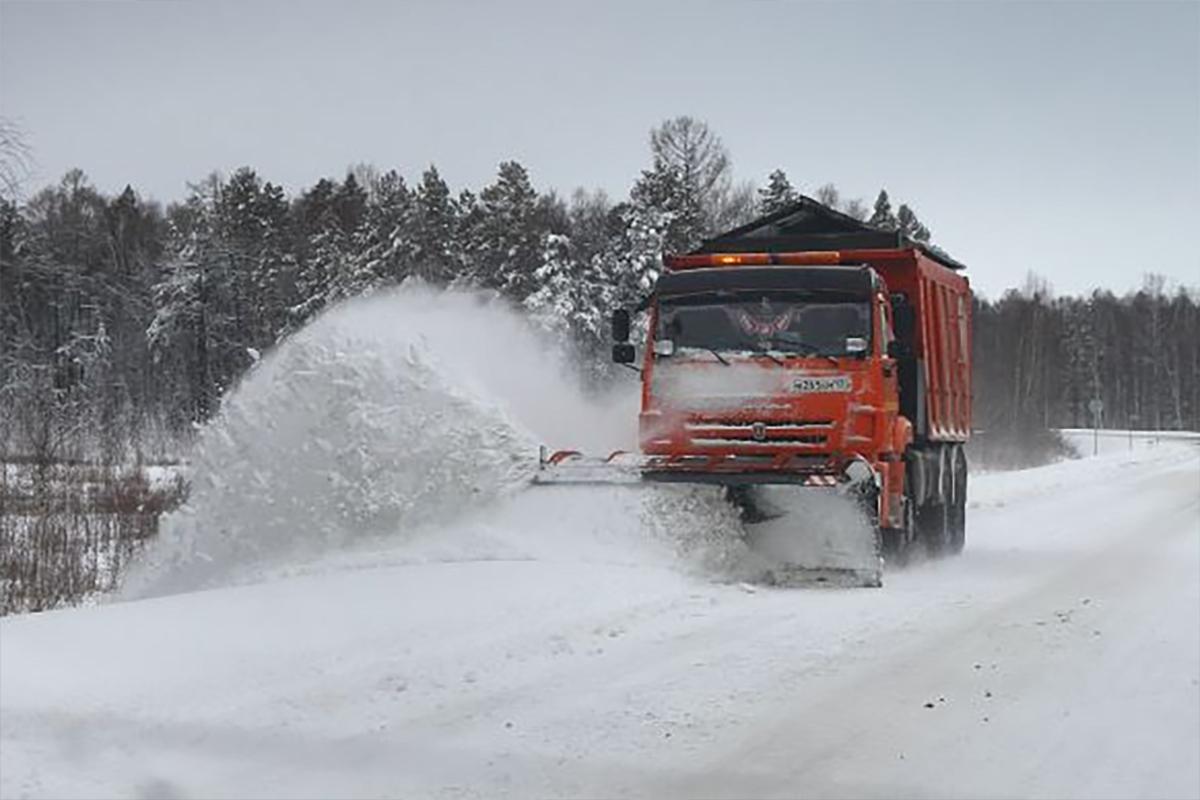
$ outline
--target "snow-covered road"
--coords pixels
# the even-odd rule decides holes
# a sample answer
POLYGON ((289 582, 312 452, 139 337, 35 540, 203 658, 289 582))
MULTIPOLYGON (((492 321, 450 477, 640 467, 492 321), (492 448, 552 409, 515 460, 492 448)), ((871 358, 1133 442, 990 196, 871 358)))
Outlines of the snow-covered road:
POLYGON ((620 557, 621 542, 574 542, 568 515, 580 488, 512 499, 488 523, 501 527, 541 507, 560 539, 519 557, 448 561, 425 557, 369 566, 365 560, 258 584, 0 620, 0 794, 4 797, 494 797, 499 796, 1200 797, 1200 452, 1191 447, 1164 447, 973 478, 968 549, 962 558, 890 572, 882 590, 782 590, 703 580, 656 558, 620 557))

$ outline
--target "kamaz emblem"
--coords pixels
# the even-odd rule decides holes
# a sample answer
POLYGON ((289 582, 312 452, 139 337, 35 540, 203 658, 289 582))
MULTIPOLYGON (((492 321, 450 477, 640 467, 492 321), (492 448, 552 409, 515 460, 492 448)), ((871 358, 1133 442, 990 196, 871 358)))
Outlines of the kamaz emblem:
POLYGON ((755 422, 752 426, 751 431, 752 435, 755 440, 760 442, 765 441, 766 437, 767 429, 765 424, 761 422, 755 422))
POLYGON ((748 335, 769 338, 788 329, 793 317, 793 311, 789 310, 780 315, 758 319, 742 310, 737 312, 737 319, 742 328, 748 335))

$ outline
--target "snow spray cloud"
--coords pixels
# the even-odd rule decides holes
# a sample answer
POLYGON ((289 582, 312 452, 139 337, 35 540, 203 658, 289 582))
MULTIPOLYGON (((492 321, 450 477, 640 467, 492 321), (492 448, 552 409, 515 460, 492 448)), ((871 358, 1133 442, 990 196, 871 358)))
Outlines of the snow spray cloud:
POLYGON ((382 536, 406 538, 423 527, 442 524, 524 486, 536 465, 537 446, 542 442, 602 450, 632 445, 637 408, 600 407, 586 400, 553 347, 503 302, 489 295, 410 286, 344 303, 324 313, 265 357, 225 399, 220 413, 202 432, 192 459, 192 493, 186 506, 166 520, 161 536, 132 568, 122 593, 128 597, 166 594, 254 579, 265 570, 382 536))

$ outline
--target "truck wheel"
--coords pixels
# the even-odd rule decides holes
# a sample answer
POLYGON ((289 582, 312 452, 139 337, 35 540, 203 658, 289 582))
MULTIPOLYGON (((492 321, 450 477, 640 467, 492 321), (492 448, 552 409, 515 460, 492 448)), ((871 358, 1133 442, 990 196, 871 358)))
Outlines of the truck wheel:
POLYGON ((960 447, 954 450, 953 467, 953 490, 951 500, 948 509, 948 534, 947 541, 949 554, 956 555, 960 554, 965 546, 968 469, 965 455, 960 447))
POLYGON ((905 496, 903 516, 903 528, 881 528, 882 546, 885 563, 903 567, 908 563, 911 552, 912 543, 916 535, 915 505, 909 497, 905 496))
POLYGON ((926 553, 931 557, 940 557, 950 550, 950 530, 948 510, 948 505, 944 503, 929 502, 919 508, 917 515, 917 523, 918 537, 923 546, 926 553))
POLYGON ((948 539, 948 554, 959 555, 965 547, 966 529, 966 479, 965 470, 959 481, 956 481, 956 491, 953 503, 949 506, 948 517, 949 534, 948 539))

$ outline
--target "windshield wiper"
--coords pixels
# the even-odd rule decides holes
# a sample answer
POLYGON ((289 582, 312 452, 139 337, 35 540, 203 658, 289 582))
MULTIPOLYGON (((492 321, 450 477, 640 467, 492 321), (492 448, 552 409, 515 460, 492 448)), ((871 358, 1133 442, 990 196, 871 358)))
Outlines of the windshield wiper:
POLYGON ((802 340, 776 336, 771 338, 772 343, 776 341, 796 349, 799 355, 804 356, 812 356, 821 357, 829 360, 831 364, 837 366, 839 363, 835 357, 827 353, 823 353, 816 347, 802 340))
POLYGON ((752 351, 755 355, 759 355, 767 357, 780 367, 784 366, 784 362, 779 358, 768 350, 762 349, 752 351))
POLYGON ((719 362, 728 367, 730 364, 717 350, 713 348, 705 347, 704 349, 711 353, 719 362))
POLYGON ((804 355, 824 358, 828 360, 832 365, 836 366, 840 365, 836 357, 830 354, 820 352, 814 348, 810 348, 809 351, 804 355))

